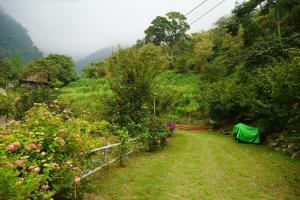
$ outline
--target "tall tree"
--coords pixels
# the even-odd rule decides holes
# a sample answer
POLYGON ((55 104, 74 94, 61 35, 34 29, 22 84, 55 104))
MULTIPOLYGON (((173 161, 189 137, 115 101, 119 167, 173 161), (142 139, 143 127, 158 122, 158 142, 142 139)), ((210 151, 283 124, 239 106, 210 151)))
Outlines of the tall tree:
POLYGON ((138 49, 134 48, 122 49, 112 55, 106 62, 107 77, 111 88, 114 93, 115 98, 110 98, 108 102, 107 101, 109 108, 110 116, 114 118, 113 120, 122 126, 126 126, 131 122, 139 123, 144 116, 145 112, 145 105, 151 95, 151 86, 157 73, 165 66, 165 58, 162 54, 161 49, 152 44, 148 44, 138 49))
POLYGON ((187 19, 184 15, 178 12, 170 12, 163 16, 159 16, 154 19, 151 23, 151 24, 145 31, 146 36, 145 37, 146 42, 150 42, 156 45, 162 45, 166 47, 166 51, 167 55, 172 62, 173 64, 174 57, 173 53, 177 42, 187 39, 188 37, 187 31, 191 28, 190 27, 186 21, 187 19))

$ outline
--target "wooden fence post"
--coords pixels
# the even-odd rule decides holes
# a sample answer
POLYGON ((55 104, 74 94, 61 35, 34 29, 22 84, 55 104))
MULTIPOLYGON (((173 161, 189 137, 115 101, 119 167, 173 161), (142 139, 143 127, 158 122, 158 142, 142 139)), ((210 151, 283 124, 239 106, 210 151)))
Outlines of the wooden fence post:
MULTIPOLYGON (((108 158, 109 148, 108 148, 104 150, 104 162, 106 165, 108 158)), ((108 142, 107 145, 108 146, 111 144, 108 142)), ((107 170, 108 168, 108 164, 106 168, 107 170)))

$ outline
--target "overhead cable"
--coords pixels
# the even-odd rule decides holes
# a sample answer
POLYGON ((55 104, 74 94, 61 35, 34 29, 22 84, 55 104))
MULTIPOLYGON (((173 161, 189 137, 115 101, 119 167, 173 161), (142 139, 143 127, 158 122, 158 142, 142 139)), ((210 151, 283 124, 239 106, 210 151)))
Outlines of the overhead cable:
POLYGON ((195 20, 188 25, 190 25, 194 24, 196 22, 201 19, 209 13, 215 9, 227 0, 223 0, 216 5, 203 14, 195 20))
POLYGON ((197 9, 206 2, 209 0, 205 0, 203 1, 191 10, 187 13, 184 15, 187 16, 188 15, 197 9))

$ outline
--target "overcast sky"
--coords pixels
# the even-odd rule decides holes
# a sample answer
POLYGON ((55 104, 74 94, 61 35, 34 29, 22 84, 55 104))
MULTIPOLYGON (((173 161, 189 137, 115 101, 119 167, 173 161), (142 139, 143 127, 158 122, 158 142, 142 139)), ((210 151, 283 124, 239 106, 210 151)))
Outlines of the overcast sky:
MULTIPOLYGON (((37 47, 46 54, 49 53, 59 53, 71 56, 77 60, 101 48, 119 44, 132 44, 138 39, 144 37, 144 30, 149 26, 151 21, 158 15, 163 15, 171 11, 179 11, 185 14, 204 0, 0 0, 0 4, 8 13, 25 27, 37 47)), ((224 15, 228 15, 234 7, 237 0, 226 0, 223 4, 195 23, 191 27, 191 32, 195 32, 209 29, 217 19, 224 15)), ((222 0, 208 0, 205 4, 188 16, 188 22, 192 22, 222 0)))

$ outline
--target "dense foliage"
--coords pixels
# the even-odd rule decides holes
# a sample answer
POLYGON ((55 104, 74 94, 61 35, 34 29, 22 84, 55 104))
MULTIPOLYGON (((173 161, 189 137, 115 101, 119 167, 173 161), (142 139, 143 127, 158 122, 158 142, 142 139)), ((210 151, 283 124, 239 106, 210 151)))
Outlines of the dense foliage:
POLYGON ((284 131, 293 133, 293 148, 297 150, 296 144, 299 140, 300 100, 300 72, 299 5, 299 0, 276 1, 270 0, 250 0, 236 6, 231 16, 221 18, 211 30, 199 33, 187 34, 189 26, 184 15, 174 12, 155 18, 145 32, 145 38, 141 39, 132 48, 120 49, 104 60, 95 62, 85 68, 79 81, 74 70, 74 65, 70 57, 55 54, 31 61, 23 69, 18 54, 0 61, 0 115, 22 120, 6 128, 1 128, 0 198, 16 199, 25 197, 34 199, 49 198, 65 184, 70 186, 74 176, 79 175, 87 165, 83 157, 78 156, 96 144, 93 143, 108 135, 116 135, 121 145, 116 153, 120 158, 130 149, 129 138, 139 137, 151 152, 167 143, 176 122, 189 123, 204 121, 220 127, 239 122, 245 122, 258 125, 268 135, 284 131))
POLYGON ((298 118, 299 114, 299 110, 298 106, 300 97, 298 92, 299 80, 296 78, 299 74, 299 41, 295 35, 298 31, 297 23, 292 26, 287 26, 286 18, 297 18, 298 14, 291 11, 298 8, 299 1, 249 1, 237 6, 233 12, 233 16, 219 20, 215 28, 209 31, 213 45, 213 52, 211 61, 202 71, 201 78, 203 81, 199 95, 199 101, 200 109, 204 116, 212 118, 220 123, 229 123, 241 121, 256 122, 260 122, 267 132, 281 131, 288 128, 299 129, 295 122, 298 118), (280 8, 280 15, 278 19, 274 15, 280 8))
POLYGON ((110 87, 114 94, 113 98, 108 98, 105 104, 108 110, 107 116, 110 116, 110 121, 115 122, 122 126, 126 126, 131 122, 139 123, 145 116, 147 110, 144 106, 149 100, 153 91, 150 90, 156 74, 158 74, 159 70, 163 69, 165 65, 165 58, 163 57, 160 49, 151 44, 148 44, 139 49, 132 48, 126 49, 121 49, 116 53, 115 53, 106 61, 107 69, 107 77, 110 87))
POLYGON ((65 110, 64 115, 54 113, 49 111, 45 104, 39 104, 29 110, 26 114, 24 120, 15 122, 8 128, 1 128, 1 138, 0 155, 1 157, 0 170, 1 177, 0 182, 0 195, 1 199, 22 199, 27 198, 36 199, 40 199, 44 198, 48 199, 52 196, 54 191, 58 192, 63 185, 67 185, 72 186, 73 176, 80 175, 85 166, 83 157, 81 155, 92 147, 95 142, 92 138, 90 134, 106 134, 105 129, 106 124, 93 125, 81 120, 70 117, 65 110))
POLYGON ((54 54, 50 54, 49 56, 38 59, 30 62, 24 67, 23 74, 23 78, 26 80, 30 80, 34 79, 34 81, 37 81, 46 82, 51 85, 55 86, 59 86, 66 85, 70 82, 75 80, 76 78, 76 74, 74 70, 74 64, 72 60, 72 58, 62 55, 54 54))

